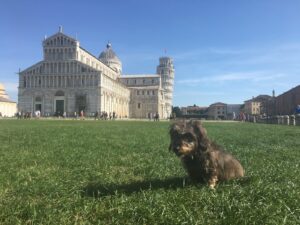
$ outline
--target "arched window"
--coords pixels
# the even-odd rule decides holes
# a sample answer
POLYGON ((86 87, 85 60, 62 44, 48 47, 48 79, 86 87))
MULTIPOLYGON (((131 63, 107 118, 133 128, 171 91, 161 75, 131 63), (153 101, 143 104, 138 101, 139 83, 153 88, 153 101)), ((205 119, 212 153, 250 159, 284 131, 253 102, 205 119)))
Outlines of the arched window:
POLYGON ((56 92, 55 96, 64 96, 64 92, 60 90, 56 92))

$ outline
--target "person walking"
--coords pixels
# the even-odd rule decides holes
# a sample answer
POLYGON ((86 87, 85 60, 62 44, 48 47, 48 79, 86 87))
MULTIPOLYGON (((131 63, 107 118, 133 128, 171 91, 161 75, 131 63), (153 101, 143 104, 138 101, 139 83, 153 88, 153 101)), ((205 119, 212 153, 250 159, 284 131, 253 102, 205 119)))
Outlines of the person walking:
POLYGON ((84 120, 84 111, 82 109, 80 112, 80 116, 81 120, 84 120))

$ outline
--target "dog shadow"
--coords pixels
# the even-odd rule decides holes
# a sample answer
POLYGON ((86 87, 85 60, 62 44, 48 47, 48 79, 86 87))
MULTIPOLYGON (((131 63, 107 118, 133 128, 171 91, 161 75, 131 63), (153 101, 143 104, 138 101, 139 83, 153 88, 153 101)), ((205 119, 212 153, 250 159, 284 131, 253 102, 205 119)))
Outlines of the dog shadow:
POLYGON ((98 198, 108 196, 120 194, 124 194, 128 195, 134 193, 151 190, 164 189, 172 189, 183 188, 187 186, 194 185, 194 183, 190 181, 187 177, 173 177, 165 179, 154 179, 150 180, 138 181, 130 183, 122 184, 104 184, 100 182, 90 182, 87 186, 83 188, 82 193, 83 196, 98 198))
MULTIPOLYGON (((81 193, 83 197, 89 197, 100 198, 102 197, 123 194, 129 195, 135 193, 152 190, 163 189, 168 190, 172 190, 180 188, 184 188, 188 186, 196 186, 200 188, 208 185, 204 183, 195 182, 191 180, 187 177, 170 177, 172 178, 160 179, 154 179, 150 180, 138 181, 130 183, 120 184, 110 183, 112 184, 106 184, 99 182, 90 182, 83 188, 81 193)), ((233 181, 237 184, 241 186, 246 186, 250 185, 254 180, 250 177, 245 177, 233 181)), ((232 181, 220 182, 220 186, 226 185, 232 185, 232 181)))

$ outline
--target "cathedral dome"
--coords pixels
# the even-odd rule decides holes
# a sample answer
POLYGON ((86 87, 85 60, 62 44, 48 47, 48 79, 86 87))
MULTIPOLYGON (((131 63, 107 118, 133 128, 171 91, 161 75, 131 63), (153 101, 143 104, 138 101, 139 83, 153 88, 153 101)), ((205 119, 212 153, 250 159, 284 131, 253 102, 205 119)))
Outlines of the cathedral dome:
POLYGON ((111 43, 108 43, 105 50, 99 55, 98 59, 105 64, 110 67, 118 73, 121 74, 122 68, 122 64, 120 60, 117 56, 115 52, 113 51, 111 43))

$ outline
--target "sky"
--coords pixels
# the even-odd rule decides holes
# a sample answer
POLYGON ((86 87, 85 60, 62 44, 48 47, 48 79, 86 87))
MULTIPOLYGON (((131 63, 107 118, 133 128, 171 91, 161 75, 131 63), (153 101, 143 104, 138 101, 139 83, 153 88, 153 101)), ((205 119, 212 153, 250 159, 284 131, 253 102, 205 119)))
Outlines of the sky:
POLYGON ((173 106, 186 106, 191 105, 208 106, 215 102, 223 102, 229 104, 240 104, 249 99, 260 94, 272 94, 272 90, 279 95, 300 84, 300 1, 296 0, 200 0, 112 0, 58 1, 28 0, 24 1, 10 0, 1 3, 0 16, 0 83, 4 84, 11 99, 17 101, 18 69, 22 70, 42 60, 42 41, 45 35, 49 36, 58 32, 58 27, 63 25, 63 33, 76 38, 80 41, 80 45, 96 56, 104 50, 108 41, 112 42, 112 47, 123 63, 123 74, 155 74, 160 56, 169 56, 174 59, 175 73, 175 78, 173 106))

